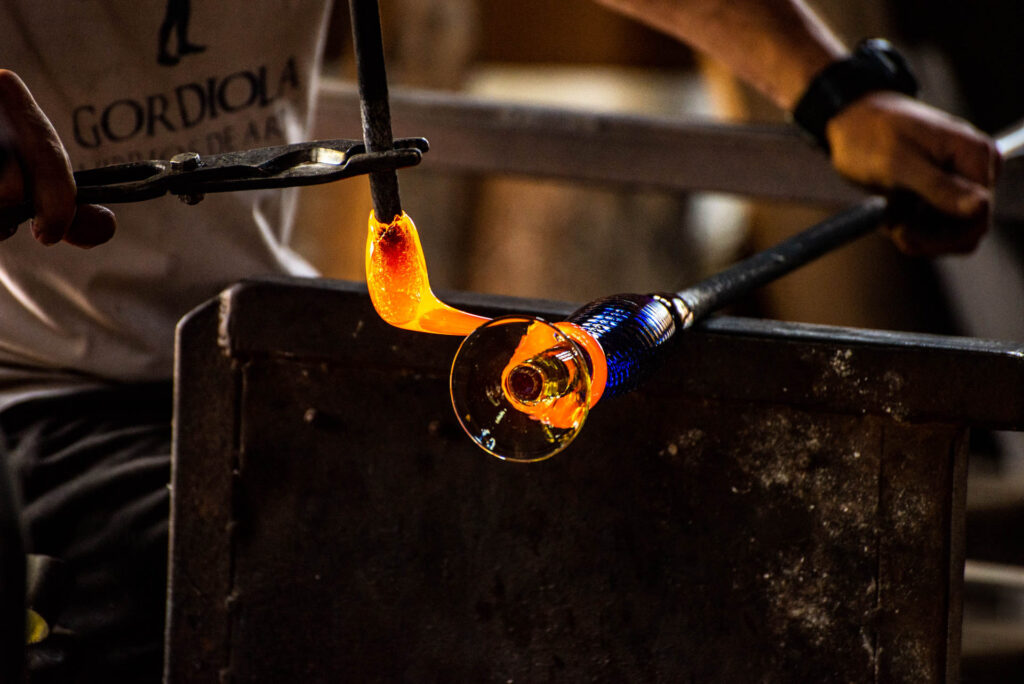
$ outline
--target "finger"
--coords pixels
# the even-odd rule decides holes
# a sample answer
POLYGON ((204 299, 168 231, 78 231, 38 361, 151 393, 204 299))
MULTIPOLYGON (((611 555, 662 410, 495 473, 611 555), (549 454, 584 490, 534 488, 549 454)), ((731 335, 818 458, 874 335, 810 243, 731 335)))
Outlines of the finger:
POLYGON ((974 251, 988 231, 990 223, 987 219, 980 219, 969 222, 969 229, 961 232, 951 239, 943 242, 940 246, 943 248, 943 254, 968 254, 974 251))
POLYGON ((891 239, 900 251, 910 256, 932 258, 941 256, 969 254, 975 250, 987 231, 987 222, 973 222, 965 231, 937 236, 916 228, 905 226, 899 226, 890 232, 891 239))
POLYGON ((885 226, 890 237, 900 251, 912 256, 933 257, 954 254, 965 254, 973 251, 987 231, 989 226, 988 216, 981 216, 971 219, 957 219, 937 212, 921 205, 919 209, 899 218, 893 216, 899 223, 885 226))
POLYGON ((116 218, 113 212, 105 206, 87 204, 89 205, 79 205, 74 219, 65 234, 64 241, 77 247, 90 248, 106 242, 112 238, 116 230, 116 218))
POLYGON ((75 186, 70 163, 57 134, 19 77, 9 70, 0 70, 0 102, 4 103, 8 121, 12 131, 12 140, 23 170, 35 217, 32 223, 32 230, 37 239, 45 244, 53 244, 62 239, 75 214, 75 186))
MULTIPOLYGON (((932 135, 921 142, 925 145, 936 145, 940 147, 932 152, 933 157, 939 165, 979 184, 990 186, 994 184, 998 166, 999 154, 994 142, 971 125, 964 123, 949 131, 939 131, 940 135, 932 135)), ((918 129, 918 133, 927 133, 918 129)))
POLYGON ((970 218, 987 212, 991 199, 991 191, 985 186, 952 172, 943 170, 926 157, 919 154, 900 154, 901 158, 894 161, 894 165, 902 170, 899 185, 916 193, 931 205, 948 214, 964 218, 970 218))

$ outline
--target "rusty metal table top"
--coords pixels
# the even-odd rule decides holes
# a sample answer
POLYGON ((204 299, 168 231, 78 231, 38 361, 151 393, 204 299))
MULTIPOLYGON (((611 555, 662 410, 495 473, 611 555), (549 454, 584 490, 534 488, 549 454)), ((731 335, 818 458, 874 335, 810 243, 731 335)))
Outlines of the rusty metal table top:
MULTIPOLYGON (((460 432, 447 400, 447 370, 459 340, 391 330, 375 317, 361 284, 270 279, 242 283, 191 315, 179 328, 168 673, 171 682, 230 681, 953 681, 958 667, 966 440, 970 427, 1024 430, 1024 345, 716 318, 685 336, 661 372, 639 390, 597 407, 577 442, 551 461, 530 465, 501 463, 477 450, 460 432)), ((557 318, 571 305, 453 294, 457 306, 491 314, 529 311, 557 318)))

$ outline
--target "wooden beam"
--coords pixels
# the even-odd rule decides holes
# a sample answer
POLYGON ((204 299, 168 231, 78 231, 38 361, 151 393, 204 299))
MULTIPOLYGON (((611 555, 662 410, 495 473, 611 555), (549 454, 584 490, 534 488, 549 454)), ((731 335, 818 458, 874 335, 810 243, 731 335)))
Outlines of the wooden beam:
MULTIPOLYGON (((706 191, 837 207, 860 201, 866 193, 839 177, 826 158, 791 127, 779 125, 740 125, 715 122, 704 119, 652 117, 505 103, 455 93, 394 88, 391 97, 393 125, 397 137, 424 136, 432 145, 423 165, 434 169, 458 172, 512 174, 682 191, 706 191)), ((1024 123, 998 136, 1004 164, 996 191, 995 214, 997 221, 1024 221, 1024 123)), ((320 85, 321 97, 313 131, 316 138, 361 137, 358 97, 353 83, 327 78, 320 85)))
MULTIPOLYGON (((391 103, 395 136, 424 136, 431 142, 431 150, 423 162, 425 167, 462 172, 516 174, 687 191, 709 191, 841 206, 860 200, 864 194, 837 176, 823 156, 792 129, 782 126, 738 126, 701 120, 657 118, 501 103, 457 94, 394 88, 391 103)), ((358 137, 359 105, 354 85, 338 80, 325 80, 320 87, 321 98, 315 125, 315 137, 358 137)))

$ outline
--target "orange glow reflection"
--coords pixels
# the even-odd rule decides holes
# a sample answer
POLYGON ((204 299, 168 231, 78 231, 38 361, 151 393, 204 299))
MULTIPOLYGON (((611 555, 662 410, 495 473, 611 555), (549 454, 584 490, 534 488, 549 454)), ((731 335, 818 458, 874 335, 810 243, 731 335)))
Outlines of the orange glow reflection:
POLYGON ((550 327, 542 323, 533 323, 520 341, 509 361, 502 370, 501 387, 506 400, 518 411, 547 426, 562 429, 575 429, 582 423, 593 401, 588 401, 592 388, 588 387, 589 373, 585 362, 578 358, 578 352, 571 341, 558 337, 554 331, 565 334, 565 323, 550 327))
POLYGON ((557 331, 574 342, 584 352, 586 359, 580 370, 589 375, 589 391, 583 394, 590 397, 585 407, 576 399, 579 395, 567 389, 580 381, 575 375, 572 363, 561 364, 566 369, 565 388, 555 396, 547 396, 538 388, 538 395, 534 401, 525 401, 511 389, 510 377, 514 370, 530 366, 530 361, 543 356, 562 357, 567 359, 576 353, 571 344, 552 335, 551 328, 541 323, 531 325, 527 332, 522 338, 502 372, 501 386, 506 399, 518 410, 547 425, 559 428, 572 428, 580 422, 580 409, 593 407, 602 395, 607 379, 607 366, 604 353, 598 342, 588 333, 577 325, 565 321, 552 325, 557 331))

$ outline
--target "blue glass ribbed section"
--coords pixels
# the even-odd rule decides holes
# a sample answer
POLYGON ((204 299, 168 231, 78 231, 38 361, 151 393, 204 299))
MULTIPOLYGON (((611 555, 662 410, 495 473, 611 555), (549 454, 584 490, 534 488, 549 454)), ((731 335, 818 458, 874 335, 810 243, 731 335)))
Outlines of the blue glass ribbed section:
POLYGON ((660 349, 675 333, 676 327, 671 311, 663 299, 652 295, 625 294, 612 296, 593 301, 572 314, 568 320, 584 329, 598 341, 605 353, 608 369, 608 378, 604 396, 614 396, 631 390, 655 368, 660 349))

